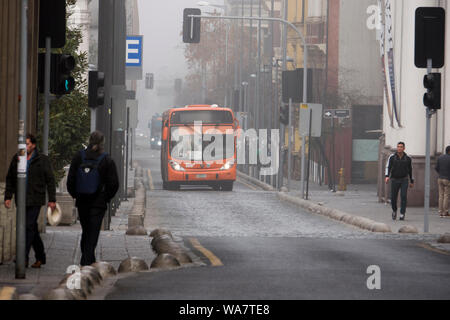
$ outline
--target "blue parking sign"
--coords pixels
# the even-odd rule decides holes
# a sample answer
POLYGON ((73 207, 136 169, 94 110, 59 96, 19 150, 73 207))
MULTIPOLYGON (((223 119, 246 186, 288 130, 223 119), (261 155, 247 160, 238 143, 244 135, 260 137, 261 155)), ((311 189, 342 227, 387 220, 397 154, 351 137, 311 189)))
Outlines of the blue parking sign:
POLYGON ((127 36, 126 41, 126 66, 129 67, 141 67, 142 65, 142 36, 127 36))

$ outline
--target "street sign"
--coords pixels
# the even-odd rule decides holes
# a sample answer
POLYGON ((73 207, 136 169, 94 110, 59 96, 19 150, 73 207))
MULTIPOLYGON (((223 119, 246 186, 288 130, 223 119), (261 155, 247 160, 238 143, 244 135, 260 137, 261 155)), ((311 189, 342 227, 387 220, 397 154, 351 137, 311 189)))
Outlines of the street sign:
POLYGON ((311 134, 312 137, 321 137, 322 129, 322 124, 323 106, 320 104, 302 104, 300 107, 300 136, 308 136, 309 134, 310 109, 311 111, 312 109, 311 134))
POLYGON ((126 41, 126 66, 129 67, 141 67, 142 65, 142 36, 127 36, 126 41))
POLYGON ((324 111, 323 116, 324 119, 343 118, 350 118, 351 114, 349 109, 329 109, 324 111))
POLYGON ((336 109, 335 112, 335 118, 350 118, 350 110, 348 109, 336 109))
POLYGON ((130 35, 126 37, 126 53, 125 57, 126 61, 125 60, 126 66, 126 80, 142 80, 143 78, 143 35, 130 35))
POLYGON ((432 59, 432 68, 441 68, 444 66, 445 36, 445 10, 440 7, 420 7, 416 9, 415 18, 415 65, 419 68, 427 68, 427 60, 432 59))
POLYGON ((325 118, 323 119, 333 119, 335 115, 334 110, 325 110, 324 113, 323 117, 325 118))

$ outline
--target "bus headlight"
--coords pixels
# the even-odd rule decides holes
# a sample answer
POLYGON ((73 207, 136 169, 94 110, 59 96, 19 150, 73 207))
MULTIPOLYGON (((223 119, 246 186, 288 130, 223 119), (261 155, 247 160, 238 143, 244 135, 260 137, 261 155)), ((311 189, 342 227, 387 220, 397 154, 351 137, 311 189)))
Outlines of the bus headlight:
POLYGON ((155 138, 151 138, 151 141, 154 142, 155 140, 155 138))
POLYGON ((157 145, 158 143, 158 146, 161 146, 162 143, 160 142, 162 141, 158 141, 157 145))
POLYGON ((219 169, 222 170, 228 170, 232 168, 234 164, 234 161, 228 161, 219 169))
POLYGON ((185 170, 180 164, 175 161, 172 160, 169 162, 172 168, 177 171, 185 171, 185 170))

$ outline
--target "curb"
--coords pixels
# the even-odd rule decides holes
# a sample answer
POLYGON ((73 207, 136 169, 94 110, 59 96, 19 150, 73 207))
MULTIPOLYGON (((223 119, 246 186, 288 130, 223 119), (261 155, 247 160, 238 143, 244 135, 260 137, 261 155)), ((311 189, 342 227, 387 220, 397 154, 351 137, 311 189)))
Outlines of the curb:
POLYGON ((148 235, 144 228, 144 221, 146 205, 146 190, 143 181, 143 171, 141 166, 137 166, 135 170, 135 181, 134 185, 135 195, 133 206, 128 214, 128 227, 126 233, 128 235, 148 235))
POLYGON ((265 183, 247 175, 239 171, 237 171, 237 176, 242 179, 247 181, 261 188, 266 191, 277 191, 276 189, 269 185, 265 183))
POLYGON ((301 199, 291 196, 284 192, 279 192, 271 186, 268 185, 243 173, 238 171, 238 176, 243 179, 267 191, 276 191, 280 199, 284 201, 289 202, 313 213, 319 214, 330 218, 371 232, 386 233, 392 233, 391 227, 386 224, 378 222, 361 216, 357 216, 335 209, 319 205, 319 204, 306 200, 301 199))

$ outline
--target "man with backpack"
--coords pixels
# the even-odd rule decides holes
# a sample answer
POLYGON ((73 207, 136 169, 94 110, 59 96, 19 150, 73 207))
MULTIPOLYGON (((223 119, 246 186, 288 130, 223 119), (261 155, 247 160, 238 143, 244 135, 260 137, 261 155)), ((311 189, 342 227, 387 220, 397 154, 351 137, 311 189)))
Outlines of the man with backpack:
POLYGON ((94 131, 89 138, 89 144, 87 148, 77 153, 73 159, 70 167, 67 182, 67 189, 71 196, 76 199, 76 204, 82 228, 82 234, 80 247, 82 255, 80 264, 81 266, 90 265, 96 262, 95 255, 95 251, 97 244, 103 219, 107 208, 107 205, 117 192, 119 188, 119 181, 116 166, 114 162, 111 158, 104 150, 104 135, 98 131, 94 131))

